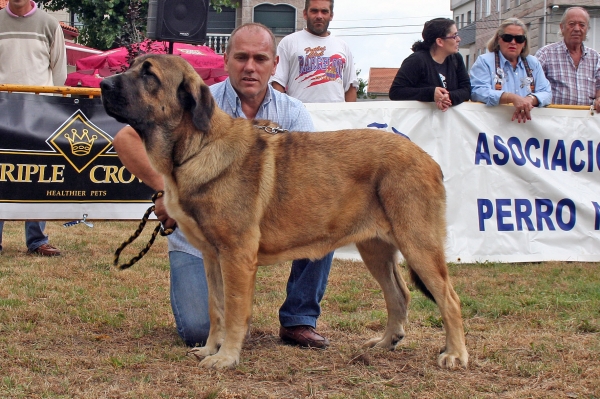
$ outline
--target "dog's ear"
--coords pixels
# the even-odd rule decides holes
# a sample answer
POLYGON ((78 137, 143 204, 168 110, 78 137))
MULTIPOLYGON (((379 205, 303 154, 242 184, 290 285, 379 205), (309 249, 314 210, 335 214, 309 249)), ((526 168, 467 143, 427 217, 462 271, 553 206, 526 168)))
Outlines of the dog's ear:
POLYGON ((210 121, 214 111, 215 103, 209 88, 201 79, 199 76, 186 76, 180 86, 180 100, 183 106, 192 113, 192 120, 196 128, 207 133, 210 128, 210 121))

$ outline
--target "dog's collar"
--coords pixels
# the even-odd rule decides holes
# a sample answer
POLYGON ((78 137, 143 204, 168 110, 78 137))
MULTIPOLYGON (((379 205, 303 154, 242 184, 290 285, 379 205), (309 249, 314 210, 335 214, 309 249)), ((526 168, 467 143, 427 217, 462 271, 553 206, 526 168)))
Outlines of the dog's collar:
POLYGON ((287 132, 289 131, 280 127, 276 127, 259 125, 254 125, 254 127, 261 129, 270 134, 275 134, 287 132))

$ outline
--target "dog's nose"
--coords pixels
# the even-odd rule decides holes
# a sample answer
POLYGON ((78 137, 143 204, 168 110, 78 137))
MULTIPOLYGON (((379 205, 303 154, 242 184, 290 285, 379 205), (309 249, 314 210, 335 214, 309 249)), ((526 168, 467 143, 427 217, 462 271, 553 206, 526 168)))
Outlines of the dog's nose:
POLYGON ((114 89, 114 84, 111 78, 104 78, 100 83, 100 87, 102 92, 106 92, 110 91, 114 89))

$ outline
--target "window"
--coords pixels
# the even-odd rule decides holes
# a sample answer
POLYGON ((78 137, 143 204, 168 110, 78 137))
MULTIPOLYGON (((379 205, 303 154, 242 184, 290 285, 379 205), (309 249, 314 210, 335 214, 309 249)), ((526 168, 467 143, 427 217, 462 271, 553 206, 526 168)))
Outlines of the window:
POLYGON ((469 70, 469 67, 470 55, 466 55, 465 59, 466 69, 469 70))
POLYGON ((491 0, 485 0, 485 16, 489 16, 491 13, 491 0))
POLYGON ((469 11, 467 13, 467 24, 471 24, 472 22, 472 13, 473 12, 469 11))
POLYGON ((221 13, 214 10, 212 6, 209 6, 208 18, 207 23, 207 34, 230 34, 235 28, 236 12, 235 8, 227 7, 223 6, 221 13))
POLYGON ((455 18, 455 22, 458 30, 459 28, 460 30, 460 21, 459 16, 457 16, 455 18))
POLYGON ((465 15, 463 14, 461 14, 460 28, 463 28, 465 25, 465 15))
POLYGON ((286 35, 294 32, 296 27, 296 10, 295 8, 285 4, 274 5, 268 4, 262 4, 254 7, 254 17, 253 21, 264 24, 272 30, 275 35, 286 35))

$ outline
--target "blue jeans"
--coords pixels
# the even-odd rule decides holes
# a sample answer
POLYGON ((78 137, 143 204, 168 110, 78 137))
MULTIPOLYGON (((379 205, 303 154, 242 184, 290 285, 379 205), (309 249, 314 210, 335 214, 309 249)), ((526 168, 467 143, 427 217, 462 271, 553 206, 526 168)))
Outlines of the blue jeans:
MULTIPOLYGON (((208 289, 205 273, 203 259, 181 251, 169 251, 170 265, 170 298, 178 333, 187 346, 204 345, 209 334, 210 322, 208 312, 208 289)), ((333 256, 333 252, 318 261, 298 260, 294 261, 287 286, 287 297, 280 310, 280 322, 282 326, 287 327, 302 325, 316 326, 316 321, 320 314, 320 307, 319 303, 324 295, 333 256)))
POLYGON ((279 316, 280 324, 284 327, 290 327, 302 325, 307 325, 316 328, 316 322, 321 313, 320 303, 322 299, 326 288, 334 252, 331 252, 324 257, 315 261, 311 261, 307 259, 302 259, 293 261, 291 270, 286 289, 287 297, 279 311, 279 316))
POLYGON ((179 337, 189 346, 204 345, 208 337, 210 325, 208 310, 208 290, 203 259, 182 251, 169 251, 170 265, 170 299, 179 337))
MULTIPOLYGON (((48 236, 44 234, 44 231, 46 223, 45 221, 25 221, 25 233, 26 245, 29 251, 34 251, 40 246, 48 243, 48 236)), ((4 225, 4 221, 0 221, 0 250, 2 250, 2 233, 4 225)))

